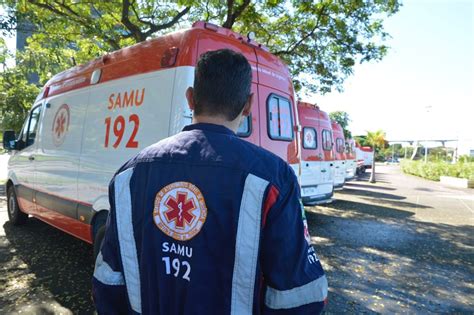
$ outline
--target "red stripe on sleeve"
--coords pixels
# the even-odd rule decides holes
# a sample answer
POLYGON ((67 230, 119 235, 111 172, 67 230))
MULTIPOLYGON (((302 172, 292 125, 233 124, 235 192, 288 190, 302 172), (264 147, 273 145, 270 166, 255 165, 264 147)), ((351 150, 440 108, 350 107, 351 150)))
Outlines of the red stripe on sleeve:
POLYGON ((263 207, 262 220, 262 228, 265 227, 267 216, 269 211, 271 207, 275 204, 279 194, 279 192, 276 187, 272 185, 269 190, 268 194, 263 207))

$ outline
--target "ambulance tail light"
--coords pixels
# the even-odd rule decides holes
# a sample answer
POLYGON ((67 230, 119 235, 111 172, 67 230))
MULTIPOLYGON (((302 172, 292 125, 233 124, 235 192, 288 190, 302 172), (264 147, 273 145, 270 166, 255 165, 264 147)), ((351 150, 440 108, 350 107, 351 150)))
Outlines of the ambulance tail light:
POLYGON ((176 62, 178 53, 179 52, 179 48, 175 47, 171 47, 166 50, 161 59, 161 67, 169 67, 173 66, 176 62))
POLYGON ((46 86, 43 92, 43 96, 42 97, 43 99, 47 97, 49 93, 50 87, 48 86, 47 88, 46 86))

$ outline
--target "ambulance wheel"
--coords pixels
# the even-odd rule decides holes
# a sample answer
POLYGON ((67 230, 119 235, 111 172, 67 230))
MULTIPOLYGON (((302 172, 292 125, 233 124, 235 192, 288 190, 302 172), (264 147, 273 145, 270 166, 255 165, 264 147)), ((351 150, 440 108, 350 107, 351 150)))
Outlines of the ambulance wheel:
POLYGON ((20 210, 17 200, 14 188, 12 187, 11 186, 8 190, 7 195, 7 204, 9 221, 14 225, 16 225, 16 226, 25 224, 28 218, 28 214, 25 213, 20 210))
POLYGON ((98 229, 98 230, 94 238, 93 250, 94 260, 95 261, 98 255, 101 248, 102 243, 105 235, 105 224, 98 229))

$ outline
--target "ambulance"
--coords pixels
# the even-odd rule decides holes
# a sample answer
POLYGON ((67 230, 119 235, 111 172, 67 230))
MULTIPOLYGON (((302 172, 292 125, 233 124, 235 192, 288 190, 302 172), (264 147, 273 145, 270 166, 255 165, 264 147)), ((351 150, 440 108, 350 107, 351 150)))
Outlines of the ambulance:
POLYGON ((345 181, 349 181, 353 179, 354 179, 357 173, 357 164, 355 152, 355 141, 352 139, 346 139, 346 144, 345 153, 346 161, 345 159, 346 170, 345 181))
POLYGON ((373 160, 374 158, 374 152, 372 148, 368 146, 362 146, 357 143, 356 144, 355 151, 356 155, 356 159, 358 164, 358 174, 363 174, 365 173, 367 169, 371 169, 373 160))
POLYGON ((333 194, 333 184, 334 180, 333 176, 334 154, 332 148, 332 135, 331 122, 327 113, 323 111, 316 105, 303 102, 298 102, 298 116, 302 131, 301 148, 301 174, 300 178, 302 199, 304 204, 311 205, 331 202, 333 194))
POLYGON ((6 184, 9 219, 16 225, 22 224, 31 215, 94 246, 96 254, 104 234, 104 226, 109 208, 108 187, 109 181, 120 166, 142 149, 166 137, 176 134, 192 121, 192 113, 188 107, 185 95, 186 88, 193 85, 195 65, 200 55, 206 51, 227 48, 242 53, 250 62, 253 72, 252 92, 255 96, 251 114, 240 126, 238 136, 271 151, 285 160, 297 170, 299 163, 299 144, 297 134, 297 117, 292 80, 287 66, 263 46, 253 40, 251 34, 244 36, 224 28, 205 22, 196 22, 192 28, 176 32, 110 53, 88 63, 59 73, 49 80, 36 99, 19 135, 15 136, 10 130, 4 133, 5 148, 13 151, 8 167, 8 180, 6 184))
POLYGON ((343 130, 341 126, 335 121, 331 119, 331 123, 333 138, 333 150, 335 158, 334 165, 334 180, 333 185, 335 190, 339 190, 342 189, 345 182, 346 174, 346 165, 345 146, 345 142, 343 130))

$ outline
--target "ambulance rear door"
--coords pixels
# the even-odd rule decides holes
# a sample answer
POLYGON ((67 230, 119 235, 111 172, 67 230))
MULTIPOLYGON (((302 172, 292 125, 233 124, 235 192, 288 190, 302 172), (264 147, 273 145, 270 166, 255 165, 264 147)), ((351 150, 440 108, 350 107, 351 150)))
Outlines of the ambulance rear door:
POLYGON ((242 54, 247 58, 252 68, 252 80, 251 91, 254 95, 251 112, 251 115, 243 120, 237 133, 240 137, 256 145, 260 145, 259 110, 259 102, 257 82, 258 78, 257 71, 257 59, 255 49, 251 46, 242 43, 235 38, 224 36, 218 33, 214 34, 209 32, 204 32, 200 34, 198 48, 198 56, 208 51, 209 51, 227 48, 242 54))
POLYGON ((266 52, 260 52, 257 54, 258 62, 258 96, 260 120, 260 146, 279 156, 292 166, 296 172, 299 167, 297 132, 295 130, 296 123, 295 103, 291 79, 285 65, 276 57, 266 52))

